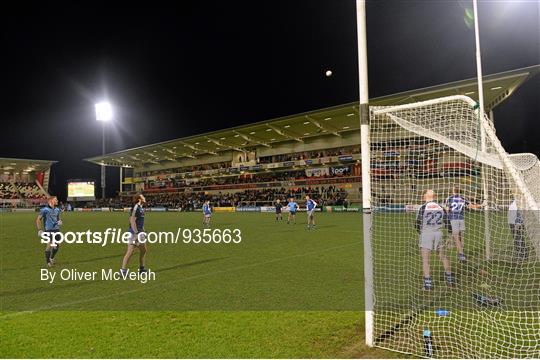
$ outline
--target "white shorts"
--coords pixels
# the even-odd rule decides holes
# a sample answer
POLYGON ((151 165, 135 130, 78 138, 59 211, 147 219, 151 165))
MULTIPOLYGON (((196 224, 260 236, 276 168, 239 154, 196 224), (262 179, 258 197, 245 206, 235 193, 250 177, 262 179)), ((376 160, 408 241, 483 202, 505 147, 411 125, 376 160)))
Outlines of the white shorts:
POLYGON ((140 242, 139 239, 143 240, 144 241, 146 238, 146 233, 142 232, 140 232, 137 234, 132 233, 130 238, 128 240, 128 245, 140 246, 141 245, 145 244, 146 242, 140 242))
POLYGON ((452 232, 452 234, 458 234, 463 231, 465 231, 465 221, 463 220, 450 220, 452 232))
POLYGON ((424 248, 430 250, 438 250, 442 245, 442 232, 440 231, 428 231, 426 232, 422 232, 420 235, 419 244, 420 248, 424 248))
POLYGON ((211 218, 211 214, 204 214, 204 217, 207 218, 211 218))

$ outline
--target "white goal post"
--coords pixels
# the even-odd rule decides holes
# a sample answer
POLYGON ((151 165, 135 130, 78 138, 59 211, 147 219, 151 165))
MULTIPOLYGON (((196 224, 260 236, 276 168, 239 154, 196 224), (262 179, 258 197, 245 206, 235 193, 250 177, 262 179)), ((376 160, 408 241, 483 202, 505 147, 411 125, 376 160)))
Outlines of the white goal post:
POLYGON ((366 273, 366 284, 373 284, 365 291, 372 294, 373 304, 365 309, 373 314, 372 324, 366 323, 366 334, 372 334, 373 345, 420 356, 448 357, 538 357, 540 346, 540 163, 534 154, 508 154, 501 145, 490 118, 480 116, 476 102, 468 97, 458 95, 398 106, 370 108, 368 143, 371 156, 363 159, 363 169, 369 169, 369 197, 372 214, 369 225, 369 251, 363 256, 372 269, 366 273), (448 221, 443 231, 444 240, 437 244, 430 259, 429 267, 434 286, 432 291, 424 291, 419 236, 415 228, 416 209, 423 203, 422 195, 428 188, 435 192, 437 202, 447 209, 446 198, 458 196, 466 200, 462 225, 448 221), (441 262, 446 257, 456 282, 455 287, 449 287, 445 280, 447 272, 441 262), (428 331, 433 354, 426 353, 424 331, 428 331), (457 247, 461 240, 465 258, 458 257, 457 247))

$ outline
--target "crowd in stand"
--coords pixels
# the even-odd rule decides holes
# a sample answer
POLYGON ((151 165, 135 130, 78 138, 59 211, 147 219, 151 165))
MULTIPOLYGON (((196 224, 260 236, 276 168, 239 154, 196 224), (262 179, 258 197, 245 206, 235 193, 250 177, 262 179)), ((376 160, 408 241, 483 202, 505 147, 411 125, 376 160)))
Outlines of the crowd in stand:
POLYGON ((357 153, 361 152, 359 147, 354 148, 340 148, 332 149, 321 151, 312 151, 278 155, 271 157, 261 158, 260 161, 265 163, 272 162, 292 161, 301 160, 313 159, 332 156, 338 156, 348 154, 357 153))
POLYGON ((6 199, 10 200, 19 199, 40 199, 45 197, 44 192, 34 183, 24 183, 18 182, 14 183, 8 182, 0 182, 0 199, 6 199))
POLYGON ((163 170, 145 171, 137 175, 144 176, 161 175, 165 175, 177 173, 183 173, 199 171, 210 170, 222 169, 231 167, 231 161, 227 162, 222 162, 207 164, 195 165, 187 167, 168 169, 163 170))
POLYGON ((281 182, 299 180, 310 178, 328 178, 339 177, 348 175, 348 173, 315 175, 311 177, 306 176, 306 170, 294 170, 290 171, 274 172, 240 175, 201 178, 187 185, 184 179, 166 179, 144 184, 146 189, 184 188, 191 186, 203 187, 208 186, 222 185, 271 182, 281 182))
MULTIPOLYGON (((360 153, 360 146, 350 147, 313 151, 309 151, 261 157, 256 159, 258 164, 264 164, 300 160, 315 159, 332 156, 338 156, 347 154, 360 153)), ((163 170, 146 171, 136 174, 136 176, 145 176, 164 175, 202 171, 209 170, 226 169, 232 167, 232 163, 229 161, 227 162, 220 162, 208 164, 195 165, 187 167, 176 168, 163 170)))
MULTIPOLYGON (((221 192, 210 194, 204 192, 188 193, 169 193, 147 194, 146 197, 148 207, 161 207, 181 209, 188 211, 200 208, 206 199, 210 200, 212 206, 222 207, 233 206, 272 206, 279 198, 282 202, 286 202, 289 197, 302 201, 307 194, 322 206, 327 205, 344 205, 347 201, 347 191, 343 189, 332 186, 317 186, 315 187, 300 187, 287 190, 284 188, 272 189, 247 190, 239 192, 221 192)), ((122 208, 131 206, 131 197, 118 197, 120 198, 100 199, 92 203, 86 204, 86 206, 122 208)))
POLYGON ((17 188, 18 192, 22 195, 23 198, 28 199, 38 199, 45 198, 45 193, 39 188, 37 184, 33 183, 34 184, 24 183, 17 183, 17 188))
POLYGON ((7 183, 1 182, 0 185, 0 198, 5 199, 18 199, 19 197, 17 193, 17 189, 15 184, 11 183, 7 183))

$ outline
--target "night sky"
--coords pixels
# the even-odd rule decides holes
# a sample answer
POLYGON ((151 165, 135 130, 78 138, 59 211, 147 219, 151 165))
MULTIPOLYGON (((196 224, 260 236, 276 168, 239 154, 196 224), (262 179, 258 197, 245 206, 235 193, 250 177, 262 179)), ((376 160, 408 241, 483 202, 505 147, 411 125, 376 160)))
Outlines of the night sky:
MULTIPOLYGON (((99 167, 81 160, 101 153, 101 128, 94 115, 94 103, 106 97, 115 105, 116 117, 107 134, 107 152, 120 150, 358 100, 358 85, 355 2, 351 0, 305 1, 182 1, 179 7, 149 6, 115 8, 89 4, 72 8, 30 7, 2 12, 2 100, 1 116, 3 127, 0 157, 59 160, 53 168, 52 193, 65 197, 66 180, 70 178, 91 178, 99 181, 99 167), (330 79, 324 76, 325 69, 332 69, 334 74, 330 79)), ((476 76, 474 34, 464 21, 465 7, 473 7, 470 1, 367 1, 370 98, 476 76)), ((481 1, 479 5, 483 69, 485 75, 540 63, 540 2, 481 1)), ((540 75, 526 84, 495 111, 497 133, 510 152, 530 151, 540 155, 540 75)), ((113 196, 118 186, 117 170, 108 170, 108 195, 113 196)))

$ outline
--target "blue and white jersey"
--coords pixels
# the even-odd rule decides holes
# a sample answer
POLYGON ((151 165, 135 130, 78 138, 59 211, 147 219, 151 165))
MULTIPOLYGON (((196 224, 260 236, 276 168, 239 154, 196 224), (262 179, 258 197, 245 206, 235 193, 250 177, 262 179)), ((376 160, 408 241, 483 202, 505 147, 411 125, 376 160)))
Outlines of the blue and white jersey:
POLYGON ((210 205, 205 203, 202 208, 203 210, 203 214, 206 215, 211 215, 212 212, 211 207, 210 205))
POLYGON ((435 231, 439 231, 442 227, 446 225, 446 212, 440 205, 433 201, 429 201, 422 205, 418 210, 416 220, 416 228, 418 232, 435 231))
POLYGON ((298 208, 299 207, 297 203, 293 201, 292 201, 288 203, 287 206, 290 212, 296 212, 298 208))
MULTIPOLYGON (((137 229, 137 233, 138 232, 144 231, 144 217, 145 215, 144 208, 138 203, 134 205, 130 211, 130 218, 134 216, 137 229)), ((133 228, 132 230, 131 222, 129 222, 129 232, 134 233, 133 228)))
POLYGON ((307 210, 310 211, 314 210, 317 205, 317 203, 311 199, 309 199, 306 203, 307 210))
POLYGON ((466 207, 470 204, 463 196, 459 195, 451 195, 446 199, 445 204, 448 209, 448 213, 449 220, 464 220, 464 211, 466 207))
POLYGON ((45 231, 59 231, 59 226, 58 222, 60 218, 61 209, 57 207, 53 208, 48 205, 40 209, 40 215, 42 219, 45 231))

